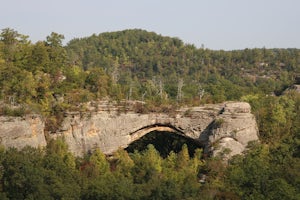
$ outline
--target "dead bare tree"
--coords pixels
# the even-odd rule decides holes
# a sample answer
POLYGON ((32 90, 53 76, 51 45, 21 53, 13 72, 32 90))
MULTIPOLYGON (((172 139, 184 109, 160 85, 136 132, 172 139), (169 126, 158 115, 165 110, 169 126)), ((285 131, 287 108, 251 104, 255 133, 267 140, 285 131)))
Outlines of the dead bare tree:
POLYGON ((184 80, 181 78, 179 78, 178 81, 178 87, 177 96, 177 100, 179 103, 182 99, 183 95, 182 90, 183 85, 184 87, 184 80))

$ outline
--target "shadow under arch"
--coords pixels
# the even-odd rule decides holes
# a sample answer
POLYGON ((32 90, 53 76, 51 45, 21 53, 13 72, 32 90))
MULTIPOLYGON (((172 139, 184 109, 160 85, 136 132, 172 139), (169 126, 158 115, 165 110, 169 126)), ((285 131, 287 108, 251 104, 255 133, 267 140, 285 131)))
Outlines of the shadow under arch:
POLYGON ((189 151, 190 156, 192 156, 197 148, 203 148, 201 144, 196 140, 187 136, 181 131, 175 127, 171 125, 157 124, 144 127, 130 134, 131 138, 131 143, 124 149, 130 153, 133 153, 135 150, 140 151, 147 149, 148 144, 153 144, 154 146, 159 152, 162 157, 167 157, 171 151, 178 153, 182 149, 183 144, 187 144, 189 151))
POLYGON ((186 137, 184 133, 185 132, 183 132, 175 127, 171 125, 158 124, 154 124, 152 125, 146 126, 131 133, 130 134, 131 138, 131 142, 135 142, 133 141, 137 140, 147 134, 154 131, 165 132, 175 133, 186 137))

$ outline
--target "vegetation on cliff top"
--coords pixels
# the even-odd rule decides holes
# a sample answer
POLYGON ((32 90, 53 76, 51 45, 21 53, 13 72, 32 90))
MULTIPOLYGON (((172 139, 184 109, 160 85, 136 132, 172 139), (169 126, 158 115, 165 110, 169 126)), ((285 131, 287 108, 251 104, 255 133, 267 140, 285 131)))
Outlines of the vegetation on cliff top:
POLYGON ((39 112, 46 116, 52 115, 62 110, 79 109, 81 103, 97 99, 121 100, 126 99, 146 101, 150 104, 154 103, 163 104, 183 104, 198 105, 202 103, 213 103, 228 100, 239 100, 242 96, 252 94, 279 94, 286 88, 292 84, 294 79, 300 72, 299 62, 300 56, 300 49, 249 49, 233 51, 215 51, 203 48, 199 49, 192 45, 183 43, 180 39, 162 36, 155 33, 142 30, 128 30, 101 34, 79 39, 73 39, 65 46, 61 45, 65 36, 53 32, 43 41, 39 41, 33 44, 29 41, 27 36, 23 35, 12 29, 7 28, 2 30, 0 37, 0 100, 9 104, 27 106, 30 111, 39 112))

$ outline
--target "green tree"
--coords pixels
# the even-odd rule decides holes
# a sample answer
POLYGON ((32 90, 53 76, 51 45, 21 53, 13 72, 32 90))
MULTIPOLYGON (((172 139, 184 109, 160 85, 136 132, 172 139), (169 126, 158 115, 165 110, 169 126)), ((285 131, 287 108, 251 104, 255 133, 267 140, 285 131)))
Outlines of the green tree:
POLYGON ((42 160, 43 166, 47 171, 45 179, 47 184, 49 188, 50 193, 53 199, 80 199, 81 189, 79 185, 79 180, 80 180, 78 171, 76 169, 75 159, 73 155, 68 151, 68 147, 65 142, 60 137, 55 140, 51 140, 47 145, 46 154, 42 160))
POLYGON ((30 71, 35 73, 37 71, 48 72, 49 67, 50 63, 49 55, 48 50, 49 50, 45 43, 45 42, 38 41, 32 48, 32 51, 31 56, 30 56, 28 65, 26 69, 30 71))
POLYGON ((3 190, 6 192, 9 199, 38 199, 43 197, 45 199, 51 199, 49 188, 44 179, 47 172, 42 166, 42 152, 37 149, 29 148, 29 147, 22 150, 22 152, 12 149, 7 150, 3 164, 4 171, 3 176, 3 190))
POLYGON ((113 91, 110 91, 110 77, 106 74, 104 70, 100 68, 92 68, 87 71, 87 76, 85 82, 85 87, 89 89, 91 92, 96 93, 96 96, 99 97, 105 97, 110 93, 113 91))
POLYGON ((189 166, 190 158, 187 145, 185 143, 182 147, 182 149, 178 154, 177 158, 176 165, 178 169, 184 169, 188 167, 189 166))
POLYGON ((7 62, 12 62, 14 57, 14 54, 17 50, 17 45, 19 41, 20 34, 16 31, 12 29, 8 28, 4 28, 6 29, 2 29, 2 31, 0 35, 0 41, 4 44, 2 50, 4 58, 6 61, 7 62))
POLYGON ((105 156, 101 151, 100 149, 96 149, 91 156, 90 155, 89 161, 91 164, 94 172, 93 173, 95 177, 107 174, 109 171, 110 170, 108 161, 107 161, 105 156))
POLYGON ((297 195, 295 187, 290 183, 282 176, 286 172, 280 172, 278 163, 274 163, 272 160, 273 156, 266 145, 255 145, 247 154, 244 158, 240 157, 232 161, 232 165, 228 169, 229 174, 228 174, 226 182, 230 184, 230 190, 234 191, 243 199, 276 199, 280 198, 289 199, 296 199, 300 196, 297 195))
POLYGON ((10 96, 14 97, 16 102, 21 103, 28 103, 37 95, 36 92, 36 83, 34 79, 33 74, 25 70, 20 69, 16 67, 8 65, 5 66, 0 66, 0 85, 2 89, 2 94, 3 92, 6 96, 6 97, 10 96))
POLYGON ((46 45, 48 48, 48 52, 50 63, 48 66, 47 72, 51 74, 55 80, 59 82, 59 81, 61 74, 61 73, 65 67, 67 62, 67 54, 65 50, 62 45, 62 41, 64 38, 64 36, 60 34, 53 32, 52 32, 50 36, 47 36, 46 45))
POLYGON ((136 183, 144 183, 149 181, 150 179, 157 178, 160 173, 161 173, 162 169, 162 159, 152 144, 147 145, 147 150, 146 150, 141 154, 140 155, 137 151, 133 154, 132 158, 134 162, 133 174, 136 183))
POLYGON ((114 159, 116 160, 116 171, 122 175, 123 176, 131 178, 132 177, 131 173, 134 166, 134 162, 133 161, 130 157, 128 153, 124 150, 123 149, 119 149, 114 155, 114 159))

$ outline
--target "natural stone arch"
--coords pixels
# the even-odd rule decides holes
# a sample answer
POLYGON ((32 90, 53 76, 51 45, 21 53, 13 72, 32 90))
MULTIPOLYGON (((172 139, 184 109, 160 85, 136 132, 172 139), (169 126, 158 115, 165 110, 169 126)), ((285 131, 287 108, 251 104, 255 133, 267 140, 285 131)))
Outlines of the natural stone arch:
POLYGON ((148 149, 148 145, 152 144, 159 153, 162 158, 167 158, 171 152, 179 153, 182 149, 183 145, 187 145, 188 151, 190 156, 194 156, 197 149, 203 149, 204 147, 199 140, 190 137, 182 131, 168 123, 164 124, 160 123, 161 124, 157 124, 146 126, 135 131, 130 134, 130 142, 121 148, 123 148, 129 153, 133 153, 137 151, 142 152, 148 149))
MULTIPOLYGON (((127 148, 130 144, 149 133, 155 131, 165 131, 170 132, 170 134, 182 136, 189 140, 190 139, 203 146, 205 152, 210 153, 216 150, 212 144, 224 137, 232 137, 245 149, 249 141, 258 140, 258 131, 255 117, 250 113, 251 109, 249 103, 239 102, 227 102, 222 104, 210 105, 206 105, 197 107, 181 108, 171 113, 137 113, 132 111, 128 111, 121 113, 114 110, 96 110, 87 115, 83 115, 79 113, 67 113, 65 118, 59 131, 54 134, 50 134, 50 138, 55 138, 59 136, 63 136, 71 151, 77 156, 82 156, 88 151, 99 148, 107 155, 111 155, 119 148, 127 148)), ((232 154, 236 154, 233 148, 237 145, 232 144, 232 140, 221 140, 222 143, 226 143, 225 148, 230 144, 228 148, 232 149, 232 154)))
POLYGON ((152 131, 165 131, 176 134, 200 143, 206 149, 208 153, 212 152, 213 154, 218 151, 213 144, 219 143, 221 147, 232 149, 229 157, 242 152, 247 148, 248 142, 253 141, 258 141, 258 129, 255 117, 251 112, 251 108, 249 104, 244 102, 225 102, 220 104, 181 108, 171 113, 137 113, 133 111, 127 110, 123 113, 118 111, 119 107, 109 106, 106 104, 93 104, 96 106, 87 107, 89 111, 84 113, 78 112, 66 112, 60 128, 54 133, 49 134, 45 132, 45 125, 41 116, 35 115, 29 115, 22 117, 10 117, 0 116, 0 141, 6 148, 13 147, 20 149, 27 145, 34 147, 45 147, 47 143, 47 139, 55 139, 59 137, 63 137, 69 148, 69 150, 77 156, 82 156, 87 152, 99 147, 103 153, 109 155, 115 152, 119 148, 125 148, 131 143, 152 131))
POLYGON ((179 135, 188 139, 194 140, 193 139, 185 135, 186 134, 175 127, 171 125, 157 124, 155 124, 153 125, 146 126, 138 130, 131 133, 130 136, 130 144, 127 145, 127 146, 134 142, 138 140, 149 133, 156 131, 163 132, 167 132, 179 135))

